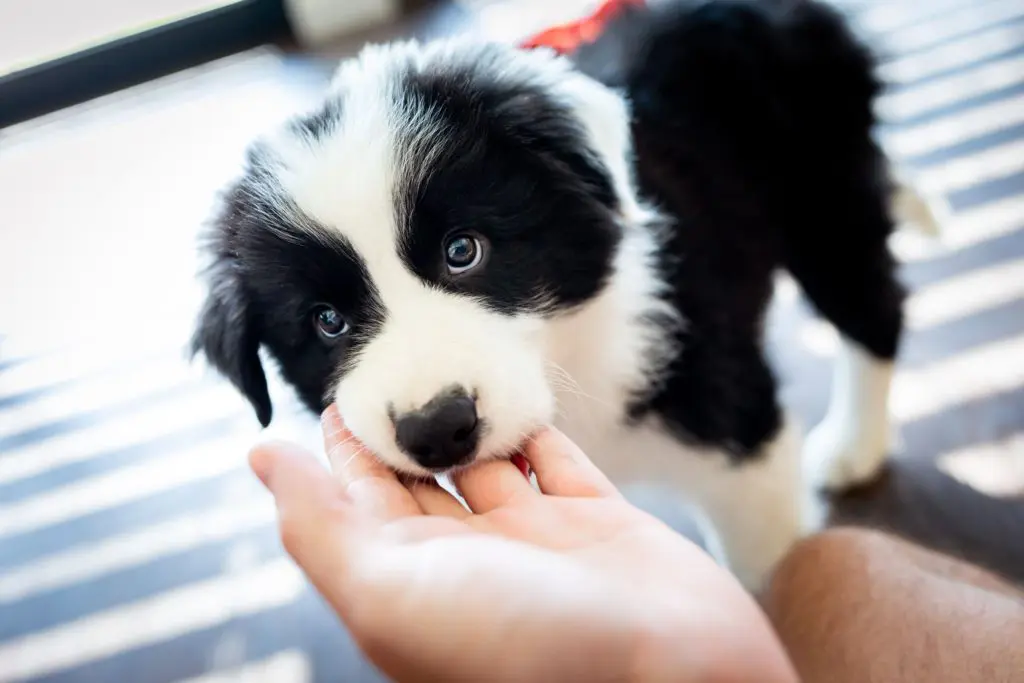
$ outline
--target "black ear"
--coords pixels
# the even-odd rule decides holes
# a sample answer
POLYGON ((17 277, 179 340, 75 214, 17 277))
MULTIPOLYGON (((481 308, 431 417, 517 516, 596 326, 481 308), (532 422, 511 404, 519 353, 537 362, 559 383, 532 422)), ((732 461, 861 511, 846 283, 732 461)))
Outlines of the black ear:
POLYGON ((272 417, 272 408, 265 375, 259 356, 260 336, 240 281, 230 264, 217 263, 210 272, 210 288, 192 340, 192 355, 204 354, 209 362, 231 381, 238 390, 249 400, 262 426, 268 426, 272 417))

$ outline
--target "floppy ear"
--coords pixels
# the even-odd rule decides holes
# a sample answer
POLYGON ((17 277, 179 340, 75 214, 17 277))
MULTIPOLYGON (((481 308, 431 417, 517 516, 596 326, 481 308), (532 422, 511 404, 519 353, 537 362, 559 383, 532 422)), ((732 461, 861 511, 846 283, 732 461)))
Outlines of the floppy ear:
POLYGON ((262 427, 268 426, 272 417, 272 408, 265 375, 259 356, 260 336, 239 278, 230 263, 216 263, 210 273, 210 288, 192 340, 192 356, 202 353, 215 368, 230 380, 237 389, 249 400, 262 427))

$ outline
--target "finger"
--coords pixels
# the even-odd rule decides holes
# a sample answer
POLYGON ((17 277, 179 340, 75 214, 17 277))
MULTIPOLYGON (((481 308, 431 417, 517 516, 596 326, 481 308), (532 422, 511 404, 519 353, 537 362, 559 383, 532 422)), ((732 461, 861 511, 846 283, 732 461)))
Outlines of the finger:
POLYGON ((517 467, 506 459, 485 462, 454 473, 452 478, 458 490, 474 513, 483 514, 504 506, 523 496, 536 495, 536 492, 517 467))
POLYGON ((382 519, 394 519, 406 516, 422 514, 422 510, 408 491, 399 481, 395 472, 362 445, 345 425, 336 407, 332 405, 323 414, 321 420, 325 449, 335 477, 344 485, 348 494, 360 507, 382 519))
POLYGON ((250 467, 274 497, 278 511, 282 540, 287 551, 303 566, 310 562, 315 568, 321 562, 328 560, 329 550, 338 546, 344 547, 357 532, 357 524, 348 522, 357 515, 354 506, 342 487, 316 459, 302 448, 289 443, 276 442, 259 445, 249 453, 250 467))
POLYGON ((445 490, 433 479, 414 479, 410 478, 403 482, 423 512, 429 515, 445 516, 460 519, 470 516, 471 512, 464 507, 458 500, 445 490))
POLYGON ((363 478, 397 479, 396 473, 364 447, 346 426, 336 406, 332 404, 321 414, 321 424, 324 440, 324 448, 336 476, 343 481, 347 482, 363 478))
POLYGON ((343 486, 310 454, 292 444, 274 443, 256 447, 249 455, 251 468, 272 493, 278 508, 279 530, 283 546, 317 589, 344 618, 350 609, 353 573, 360 562, 371 556, 375 541, 380 538, 383 521, 362 513, 359 507, 347 494, 343 486))
POLYGON ((615 487, 576 444, 555 428, 546 428, 540 432, 527 444, 524 454, 535 472, 540 490, 549 495, 572 497, 609 497, 621 495, 615 487))

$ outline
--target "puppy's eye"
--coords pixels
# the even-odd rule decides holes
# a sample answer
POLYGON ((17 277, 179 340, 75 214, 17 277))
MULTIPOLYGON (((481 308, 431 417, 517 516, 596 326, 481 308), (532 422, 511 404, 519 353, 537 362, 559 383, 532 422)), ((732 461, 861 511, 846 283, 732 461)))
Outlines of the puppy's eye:
POLYGON ((325 338, 332 339, 339 337, 347 333, 350 329, 349 323, 332 307, 325 305, 320 305, 313 309, 313 321, 319 333, 325 338))
POLYGON ((477 238, 466 235, 458 235, 449 239, 445 245, 445 257, 447 268, 451 274, 459 274, 467 271, 479 265, 483 256, 483 246, 477 238))

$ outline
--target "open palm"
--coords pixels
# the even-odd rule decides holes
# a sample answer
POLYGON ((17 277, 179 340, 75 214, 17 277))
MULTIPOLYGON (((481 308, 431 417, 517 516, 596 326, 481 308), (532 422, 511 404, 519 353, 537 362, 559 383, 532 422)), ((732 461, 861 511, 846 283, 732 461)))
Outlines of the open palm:
POLYGON ((285 547, 349 627, 360 646, 379 667, 398 681, 735 680, 792 681, 794 676, 763 616, 739 584, 700 550, 655 519, 631 506, 573 443, 553 429, 540 433, 524 451, 537 476, 538 492, 511 462, 496 461, 469 468, 453 478, 469 509, 432 481, 404 481, 358 445, 333 407, 324 414, 325 443, 334 477, 311 456, 284 444, 267 445, 252 452, 252 467, 276 497, 285 547))

